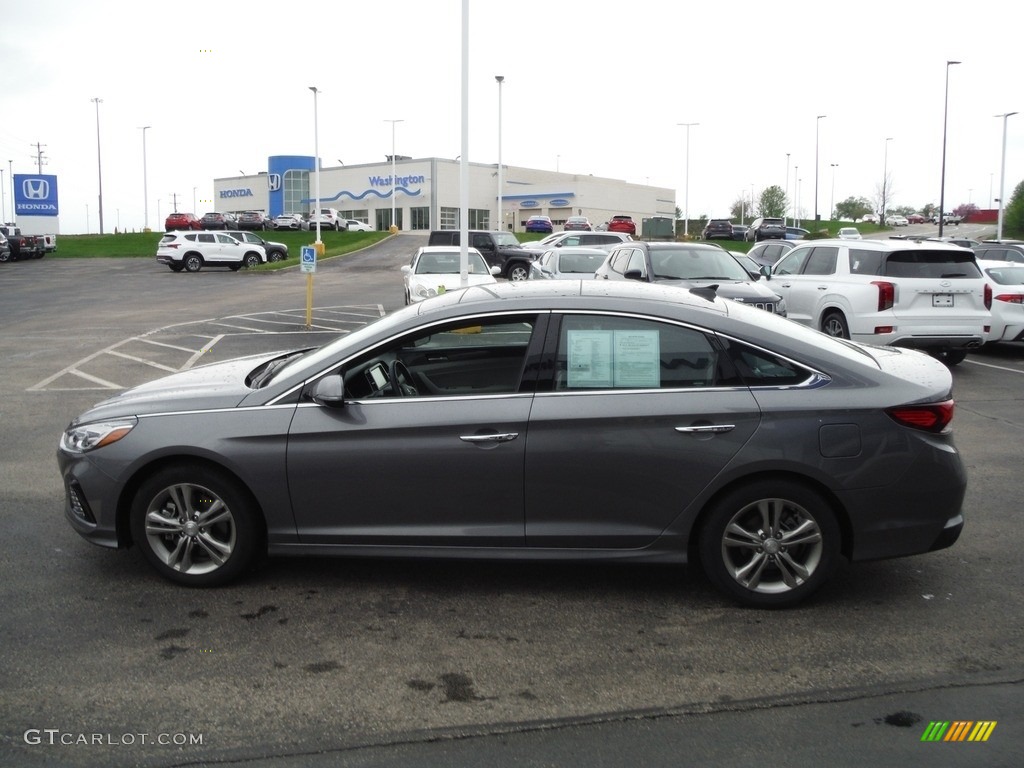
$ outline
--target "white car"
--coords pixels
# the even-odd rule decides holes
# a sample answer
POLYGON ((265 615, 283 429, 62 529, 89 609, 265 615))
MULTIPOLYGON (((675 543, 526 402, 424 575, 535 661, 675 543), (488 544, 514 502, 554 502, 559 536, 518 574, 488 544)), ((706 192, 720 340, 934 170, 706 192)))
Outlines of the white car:
POLYGON ((357 231, 368 232, 373 231, 373 228, 368 224, 359 220, 347 219, 345 222, 345 230, 353 232, 357 231))
POLYGON ((156 257, 157 262, 166 265, 174 272, 197 272, 206 266, 219 266, 237 270, 243 267, 254 267, 268 261, 266 250, 261 246, 249 243, 244 243, 229 235, 216 232, 174 231, 164 234, 159 242, 156 257))
POLYGON ((321 208, 318 214, 315 210, 311 212, 308 221, 308 228, 312 231, 316 230, 318 221, 321 230, 328 229, 339 231, 343 229, 345 220, 340 215, 337 209, 329 208, 321 208))
POLYGON ((302 216, 297 214, 282 214, 273 219, 272 225, 274 229, 291 230, 300 230, 304 229, 304 220, 302 216))
POLYGON ((862 239, 860 232, 854 227, 843 227, 838 230, 837 236, 839 239, 850 240, 858 240, 862 239))
POLYGON ((992 317, 991 328, 985 343, 993 343, 1003 341, 1024 341, 1024 264, 1004 261, 978 260, 978 264, 991 282, 993 291, 991 311, 992 317))
MULTIPOLYGON (((426 246, 418 249, 409 264, 402 267, 405 286, 405 303, 408 305, 447 291, 461 288, 461 256, 459 247, 447 246, 426 246)), ((502 272, 498 266, 488 267, 480 252, 474 248, 468 248, 467 285, 493 284, 497 282, 496 276, 502 272)))
POLYGON ((885 222, 886 226, 891 226, 896 227, 909 225, 908 219, 904 216, 896 214, 893 214, 886 217, 885 222))
POLYGON ((566 247, 562 248, 552 248, 544 253, 540 258, 530 263, 529 280, 541 279, 584 280, 595 279, 597 270, 608 257, 608 251, 597 248, 566 247))
POLYGON ((991 325, 992 290, 970 250, 943 243, 901 240, 846 240, 832 239, 800 243, 771 267, 768 286, 786 300, 788 318, 833 336, 874 345, 916 348, 930 353, 952 366, 962 361, 969 350, 980 346, 986 338, 986 326, 991 325))

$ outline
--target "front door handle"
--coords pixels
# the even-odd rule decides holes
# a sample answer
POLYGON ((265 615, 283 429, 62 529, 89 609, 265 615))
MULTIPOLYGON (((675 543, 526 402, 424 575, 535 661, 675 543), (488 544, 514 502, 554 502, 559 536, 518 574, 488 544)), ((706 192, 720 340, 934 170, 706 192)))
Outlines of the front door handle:
POLYGON ((725 433, 734 430, 736 425, 730 424, 718 424, 716 425, 708 425, 684 427, 675 427, 675 431, 688 434, 697 433, 725 433))
POLYGON ((460 436, 460 440, 471 443, 500 443, 509 442, 519 437, 518 433, 512 432, 500 433, 485 435, 466 435, 460 436))

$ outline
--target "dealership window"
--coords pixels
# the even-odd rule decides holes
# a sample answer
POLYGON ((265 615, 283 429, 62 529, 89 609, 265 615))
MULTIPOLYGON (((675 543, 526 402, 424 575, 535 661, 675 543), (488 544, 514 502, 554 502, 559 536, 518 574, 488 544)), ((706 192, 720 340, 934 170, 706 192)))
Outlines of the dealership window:
POLYGON ((340 218, 357 220, 364 223, 369 223, 369 211, 366 209, 354 209, 350 210, 340 210, 340 218))
POLYGON ((490 230, 490 209, 468 209, 469 229, 475 229, 490 230))
POLYGON ((411 230, 430 230, 430 224, 429 207, 426 206, 422 207, 414 207, 410 208, 411 230))
POLYGON ((307 205, 302 201, 309 198, 309 182, 310 172, 305 170, 288 170, 283 175, 282 181, 283 197, 283 212, 288 213, 296 213, 303 214, 307 212, 307 205))
POLYGON ((440 229, 444 230, 446 229, 451 230, 459 228, 459 208, 453 207, 440 207, 440 229))

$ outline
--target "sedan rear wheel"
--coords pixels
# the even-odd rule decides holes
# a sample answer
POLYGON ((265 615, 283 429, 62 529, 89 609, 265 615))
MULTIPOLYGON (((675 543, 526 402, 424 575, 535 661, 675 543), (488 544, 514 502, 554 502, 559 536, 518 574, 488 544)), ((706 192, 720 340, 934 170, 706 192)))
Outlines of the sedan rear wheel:
POLYGON ((132 536, 156 570, 167 579, 190 586, 213 586, 223 584, 235 578, 254 562, 262 541, 261 528, 249 495, 233 480, 220 472, 199 465, 182 465, 161 470, 142 484, 135 496, 130 515, 132 536))
POLYGON ((714 504, 701 531, 699 541, 701 559, 709 579, 720 589, 747 606, 773 608, 792 606, 806 598, 826 581, 836 566, 840 551, 840 531, 833 508, 821 495, 802 485, 793 482, 764 480, 734 489, 714 504))

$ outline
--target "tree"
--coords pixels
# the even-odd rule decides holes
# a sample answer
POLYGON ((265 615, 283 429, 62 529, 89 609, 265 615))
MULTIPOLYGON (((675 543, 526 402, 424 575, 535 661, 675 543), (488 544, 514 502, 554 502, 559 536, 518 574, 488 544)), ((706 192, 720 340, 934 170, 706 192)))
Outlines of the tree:
POLYGON ((921 212, 924 216, 930 219, 938 210, 938 206, 933 203, 928 203, 922 207, 921 212))
POLYGON ((1014 191, 1009 202, 1004 208, 1003 231, 1003 237, 1020 237, 1024 236, 1024 182, 1020 182, 1017 186, 1014 191))
POLYGON ((857 198, 851 196, 845 200, 836 204, 836 215, 838 219, 856 221, 872 211, 872 206, 870 201, 863 197, 857 198))
POLYGON ((784 217, 787 207, 787 201, 786 196, 782 188, 777 185, 773 185, 763 190, 760 196, 758 204, 760 215, 766 217, 780 218, 784 217))
POLYGON ((888 213, 891 206, 891 202, 894 196, 894 187, 892 181, 892 174, 888 173, 880 184, 876 187, 875 194, 876 210, 880 215, 884 215, 888 213))
POLYGON ((752 211, 750 209, 750 200, 742 195, 734 201, 730 208, 731 217, 743 221, 754 218, 752 211))

